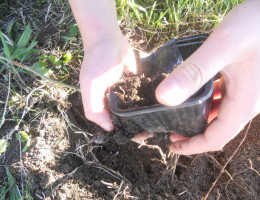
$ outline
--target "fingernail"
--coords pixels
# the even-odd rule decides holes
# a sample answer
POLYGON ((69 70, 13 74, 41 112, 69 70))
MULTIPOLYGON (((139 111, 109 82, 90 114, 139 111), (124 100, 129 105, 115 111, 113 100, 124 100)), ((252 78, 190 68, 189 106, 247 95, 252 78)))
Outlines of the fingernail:
POLYGON ((163 85, 158 87, 157 96, 156 96, 158 101, 162 103, 167 105, 172 106, 180 104, 184 100, 185 92, 186 92, 185 89, 181 89, 178 84, 174 81, 166 81, 163 85))
POLYGON ((101 127, 108 132, 111 132, 113 129, 113 124, 109 123, 105 123, 107 124, 102 124, 101 127))

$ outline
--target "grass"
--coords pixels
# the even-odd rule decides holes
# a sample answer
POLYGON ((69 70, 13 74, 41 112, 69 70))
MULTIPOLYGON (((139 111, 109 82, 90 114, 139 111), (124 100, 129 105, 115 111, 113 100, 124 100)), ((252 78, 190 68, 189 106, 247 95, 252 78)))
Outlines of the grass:
MULTIPOLYGON (((35 120, 45 113, 42 108, 37 109, 29 99, 33 96, 34 100, 41 103, 42 99, 47 97, 46 93, 51 93, 52 89, 55 85, 47 85, 47 83, 38 79, 29 69, 6 61, 18 61, 23 64, 30 66, 41 74, 46 75, 51 72, 54 79, 61 82, 66 82, 69 78, 78 74, 80 63, 83 55, 81 42, 77 26, 73 20, 67 1, 57 0, 39 0, 31 2, 30 8, 27 1, 20 0, 16 2, 12 9, 8 9, 10 4, 6 1, 0 3, 0 26, 0 56, 5 59, 0 59, 0 95, 0 110, 1 108, 0 116, 1 120, 0 125, 0 161, 4 160, 5 154, 10 149, 15 148, 10 141, 14 140, 13 133, 17 134, 22 131, 24 126, 35 120), (38 44, 37 37, 42 30, 39 24, 46 20, 48 24, 58 28, 58 33, 48 36, 43 47, 38 44), (9 121, 14 123, 9 131, 1 129, 4 125, 8 125, 9 121), (22 79, 25 77, 29 78, 33 77, 34 82, 28 83, 22 79), (23 7, 24 14, 20 18, 20 8, 23 7), (51 4, 51 13, 45 14, 51 4), (32 89, 36 81, 37 91, 32 89), (75 64, 79 68, 73 68, 75 64), (74 61, 73 65, 69 63, 74 61)), ((139 36, 137 40, 141 40, 145 47, 151 46, 152 48, 166 42, 174 37, 181 37, 200 33, 211 32, 214 27, 221 21, 226 13, 244 0, 142 0, 116 0, 118 19, 119 24, 124 34, 130 39, 139 36)), ((27 182, 23 183, 24 179, 16 180, 11 174, 8 167, 6 167, 6 181, 0 184, 0 200, 7 197, 12 198, 32 199, 30 186, 27 182), (19 197, 22 193, 23 197, 19 197)), ((22 150, 27 143, 28 139, 22 142, 23 147, 19 153, 22 155, 22 150)), ((21 137, 18 138, 21 146, 21 137)), ((135 47, 140 48, 137 44, 135 47)))
POLYGON ((159 37, 159 40, 164 42, 174 37, 179 37, 201 33, 210 32, 223 18, 226 13, 243 1, 244 0, 213 0, 180 0, 176 1, 170 0, 161 0, 157 1, 147 0, 116 0, 117 6, 118 18, 121 28, 126 32, 130 31, 134 34, 138 30, 142 33, 143 39, 148 44, 154 36, 159 37))

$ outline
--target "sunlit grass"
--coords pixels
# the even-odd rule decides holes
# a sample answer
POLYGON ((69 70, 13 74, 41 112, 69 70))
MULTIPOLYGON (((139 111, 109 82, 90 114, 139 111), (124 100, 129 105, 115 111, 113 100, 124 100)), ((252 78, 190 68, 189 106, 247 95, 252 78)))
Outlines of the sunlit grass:
POLYGON ((193 0, 160 0, 156 1, 152 0, 116 0, 119 24, 124 28, 128 29, 139 29, 145 33, 145 38, 148 42, 155 34, 164 34, 168 36, 175 37, 183 35, 188 35, 192 32, 204 33, 209 32, 219 23, 228 12, 239 4, 245 0, 242 0, 193 0))

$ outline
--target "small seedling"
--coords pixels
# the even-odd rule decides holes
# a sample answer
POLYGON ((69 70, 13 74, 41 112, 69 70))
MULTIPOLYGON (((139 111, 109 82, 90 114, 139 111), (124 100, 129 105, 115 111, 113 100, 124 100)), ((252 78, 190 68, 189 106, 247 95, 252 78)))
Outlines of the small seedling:
POLYGON ((53 72, 52 70, 46 67, 47 66, 47 62, 41 61, 42 62, 38 62, 33 65, 33 68, 38 72, 43 75, 48 76, 52 74, 53 72))
POLYGON ((62 57, 61 61, 64 63, 69 63, 72 59, 72 54, 70 52, 66 52, 62 57))
POLYGON ((7 139, 0 139, 0 155, 5 152, 10 144, 7 139))
POLYGON ((77 24, 76 23, 72 23, 68 25, 68 35, 66 36, 61 36, 62 39, 63 37, 63 39, 68 41, 72 40, 76 40, 75 39, 79 34, 79 29, 77 24))
POLYGON ((31 140, 30 135, 29 137, 27 133, 23 131, 18 131, 20 132, 16 134, 16 138, 19 140, 20 139, 22 144, 24 145, 23 150, 22 148, 22 152, 26 152, 29 146, 30 146, 31 140))
POLYGON ((71 23, 71 25, 70 23, 68 27, 69 31, 69 35, 67 36, 72 37, 76 37, 79 33, 79 29, 76 23, 71 23))

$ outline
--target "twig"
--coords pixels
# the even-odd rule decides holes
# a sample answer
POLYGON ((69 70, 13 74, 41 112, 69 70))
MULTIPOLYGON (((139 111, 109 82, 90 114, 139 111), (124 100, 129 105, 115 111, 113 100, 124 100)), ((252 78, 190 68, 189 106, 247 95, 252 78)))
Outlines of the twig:
POLYGON ((39 196, 41 195, 35 194, 35 196, 36 196, 40 199, 44 199, 44 197, 39 196))
POLYGON ((259 176, 260 176, 260 174, 257 170, 253 168, 253 164, 251 159, 248 159, 250 165, 249 169, 253 171, 259 176))
POLYGON ((58 189, 61 185, 63 185, 64 182, 70 177, 78 171, 78 169, 79 169, 84 165, 82 165, 76 168, 71 172, 68 174, 64 176, 63 177, 61 182, 53 189, 52 188, 52 193, 58 189))
MULTIPOLYGON (((21 77, 19 73, 15 68, 11 62, 9 67, 8 65, 6 65, 10 68, 11 65, 11 69, 12 69, 14 73, 18 78, 24 87, 26 85, 22 78, 21 77)), ((1 58, 0 57, 0 59, 1 59, 1 58)))
MULTIPOLYGON (((217 158, 215 158, 211 155, 210 154, 208 155, 210 159, 211 158, 216 164, 217 162, 217 164, 220 168, 224 168, 223 167, 216 159, 217 158)), ((232 181, 233 179, 233 178, 231 174, 226 170, 223 171, 229 176, 232 181)))
POLYGON ((28 105, 29 103, 29 99, 36 90, 42 90, 41 88, 45 86, 43 85, 41 85, 41 86, 32 90, 28 95, 26 100, 26 104, 23 112, 22 115, 17 124, 7 135, 7 139, 10 139, 11 138, 13 133, 18 130, 19 130, 20 123, 21 123, 24 117, 29 111, 30 109, 33 105, 32 104, 30 108, 28 105))
MULTIPOLYGON (((130 184, 131 184, 131 182, 123 176, 117 171, 115 171, 100 163, 90 162, 91 163, 90 166, 92 166, 92 167, 100 169, 104 171, 109 174, 115 178, 119 180, 123 180, 130 184)), ((86 164, 88 164, 87 162, 86 164)))
MULTIPOLYGON (((3 37, 4 35, 5 40, 8 45, 13 46, 13 42, 6 34, 2 33, 3 37)), ((13 20, 12 19, 12 21, 13 21, 13 20)))
POLYGON ((0 127, 1 128, 4 123, 5 119, 5 115, 7 106, 8 104, 10 92, 10 88, 11 80, 10 82, 11 77, 11 73, 9 70, 9 75, 8 79, 9 77, 8 84, 8 89, 6 99, 4 108, 2 117, 0 127))
POLYGON ((94 161, 88 161, 84 155, 83 151, 82 150, 82 146, 78 146, 80 147, 77 147, 77 152, 71 154, 74 154, 80 158, 82 159, 83 163, 91 167, 92 167, 103 170, 105 172, 109 174, 115 178, 119 180, 123 180, 129 184, 132 184, 128 179, 121 175, 118 171, 114 171, 114 170, 102 164, 95 156, 92 152, 90 152, 94 159, 94 161))
POLYGON ((52 3, 50 3, 47 10, 47 13, 44 19, 44 22, 47 23, 47 21, 50 10, 52 3))
POLYGON ((113 200, 116 200, 118 195, 120 194, 122 187, 124 183, 124 181, 123 179, 118 189, 117 193, 114 197, 113 200))
POLYGON ((175 157, 173 165, 172 164, 172 160, 171 163, 172 167, 171 165, 170 171, 172 171, 172 180, 171 180, 173 183, 173 180, 175 173, 177 165, 180 155, 179 154, 175 154, 175 157))
POLYGON ((162 163, 166 165, 167 164, 166 157, 166 156, 163 152, 161 148, 157 145, 152 145, 146 144, 143 140, 141 144, 140 142, 140 146, 137 147, 140 148, 143 146, 145 146, 151 149, 157 149, 158 150, 160 154, 162 159, 162 163))
POLYGON ((228 200, 230 200, 227 190, 227 188, 231 180, 232 179, 229 179, 225 186, 225 193, 227 197, 228 200))
POLYGON ((165 176, 169 176, 170 173, 171 175, 171 182, 173 182, 176 169, 179 158, 180 155, 178 154, 174 154, 171 152, 170 152, 167 157, 171 157, 169 164, 167 162, 167 167, 166 169, 160 178, 157 182, 156 185, 157 185, 162 181, 165 176))
POLYGON ((69 85, 55 80, 41 74, 30 67, 22 64, 16 61, 12 61, 4 57, 0 56, 0 59, 4 60, 10 63, 11 64, 19 67, 29 71, 40 77, 40 78, 62 86, 65 87, 76 90, 76 91, 80 91, 80 88, 78 87, 69 85))
POLYGON ((23 171, 23 166, 22 157, 21 142, 21 136, 22 135, 18 134, 19 142, 19 157, 20 161, 21 173, 20 172, 21 183, 22 195, 23 197, 24 192, 23 177, 22 173, 23 171))
POLYGON ((29 105, 29 100, 33 93, 38 90, 42 91, 48 94, 49 94, 49 93, 42 89, 40 88, 42 88, 46 85, 41 85, 41 86, 32 90, 28 95, 26 99, 26 104, 24 110, 22 114, 22 116, 18 123, 18 127, 19 126, 23 119, 25 115, 26 114, 28 113, 30 109, 33 105, 32 104, 30 108, 28 105, 29 105))
POLYGON ((249 123, 243 138, 239 144, 238 146, 230 157, 225 164, 221 170, 215 181, 212 184, 212 185, 203 199, 204 200, 206 200, 211 192, 215 185, 219 179, 220 177, 225 171, 226 166, 228 165, 233 158, 234 156, 237 152, 241 146, 243 144, 245 140, 251 125, 252 121, 252 119, 249 123))

